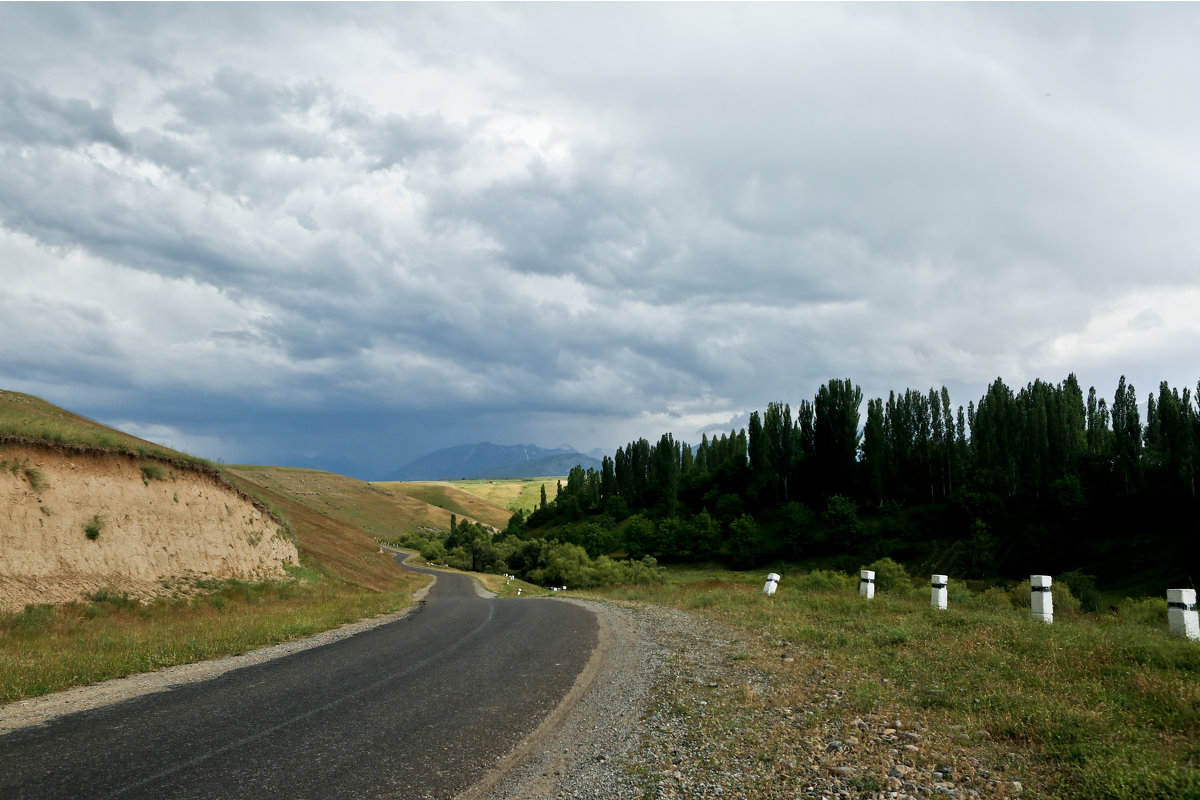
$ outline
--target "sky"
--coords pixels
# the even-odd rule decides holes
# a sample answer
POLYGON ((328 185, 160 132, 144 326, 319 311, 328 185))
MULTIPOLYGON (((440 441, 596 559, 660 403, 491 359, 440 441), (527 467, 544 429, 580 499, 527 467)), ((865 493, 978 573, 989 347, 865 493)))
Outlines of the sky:
POLYGON ((1122 374, 1145 396, 1162 382, 1195 388, 1200 368, 1200 6, 1193 4, 203 4, 1 4, 0 9, 0 388, 29 393, 142 437, 222 462, 309 465, 373 479, 438 448, 482 441, 605 449, 668 432, 695 444, 704 432, 728 431, 773 400, 797 405, 831 378, 851 378, 868 398, 947 385, 955 406, 978 400, 996 377, 1016 389, 1037 378, 1057 383, 1071 373, 1110 401, 1122 374))

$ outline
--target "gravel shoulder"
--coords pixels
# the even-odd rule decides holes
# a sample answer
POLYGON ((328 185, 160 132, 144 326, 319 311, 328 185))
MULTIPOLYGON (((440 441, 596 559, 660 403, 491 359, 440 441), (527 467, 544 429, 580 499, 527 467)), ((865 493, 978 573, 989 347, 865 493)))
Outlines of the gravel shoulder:
POLYGON ((580 698, 568 698, 569 710, 528 740, 526 751, 456 800, 628 800, 638 798, 808 798, 812 800, 1016 797, 1024 787, 1003 774, 1016 761, 1016 754, 1000 754, 986 742, 986 731, 933 730, 921 719, 852 712, 837 675, 817 652, 804 652, 724 628, 697 615, 660 605, 583 601, 600 616, 604 630, 598 664, 580 698))

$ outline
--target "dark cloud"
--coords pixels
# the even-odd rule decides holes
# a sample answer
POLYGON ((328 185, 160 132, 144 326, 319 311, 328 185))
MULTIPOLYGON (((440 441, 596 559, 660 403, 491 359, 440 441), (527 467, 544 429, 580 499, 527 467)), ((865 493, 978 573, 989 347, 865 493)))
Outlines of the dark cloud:
POLYGON ((434 448, 482 440, 607 447, 670 430, 688 440, 743 424, 749 410, 776 399, 794 405, 831 376, 854 378, 868 395, 947 384, 963 404, 998 374, 1015 384, 1080 369, 1101 383, 1138 368, 1137 385, 1192 382, 1190 358, 1174 343, 1194 340, 1195 141, 1200 141, 1200 61, 1192 46, 1200 14, 1191 7, 719 5, 56 5, 0 7, 0 376, 91 415, 195 443, 228 460, 320 459, 384 471, 434 448))
POLYGON ((85 100, 57 98, 44 90, 17 79, 4 71, 0 71, 0 137, 10 146, 50 146, 71 149, 92 144, 104 144, 120 151, 128 151, 129 143, 114 124, 111 110, 95 107, 85 100))

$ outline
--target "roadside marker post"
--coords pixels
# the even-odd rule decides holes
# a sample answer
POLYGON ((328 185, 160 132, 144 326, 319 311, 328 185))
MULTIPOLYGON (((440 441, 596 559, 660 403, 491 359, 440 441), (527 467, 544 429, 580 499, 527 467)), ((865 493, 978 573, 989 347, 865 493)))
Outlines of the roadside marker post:
POLYGON ((1182 636, 1191 640, 1200 640, 1200 615, 1197 610, 1197 592, 1193 589, 1167 589, 1169 629, 1172 635, 1182 636))
POLYGON ((945 575, 933 574, 931 580, 931 607, 940 610, 946 610, 948 606, 948 593, 947 586, 949 577, 945 575))
POLYGON ((1053 622, 1053 600, 1051 592, 1052 578, 1047 575, 1031 575, 1030 579, 1031 593, 1031 613, 1033 617, 1049 624, 1053 622))
POLYGON ((860 575, 859 592, 861 596, 867 599, 873 599, 875 592, 875 572, 870 570, 861 570, 860 575))
POLYGON ((778 584, 781 579, 781 576, 775 573, 769 573, 766 580, 763 590, 768 596, 772 596, 775 594, 778 584))

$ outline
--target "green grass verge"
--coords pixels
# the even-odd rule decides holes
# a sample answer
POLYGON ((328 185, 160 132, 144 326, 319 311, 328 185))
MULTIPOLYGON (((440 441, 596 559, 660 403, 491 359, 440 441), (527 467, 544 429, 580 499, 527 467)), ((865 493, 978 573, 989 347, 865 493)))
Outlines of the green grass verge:
POLYGON ((1165 617, 1145 620, 1143 602, 1118 615, 1058 614, 1052 626, 1037 622, 996 593, 983 597, 960 592, 949 611, 929 609, 928 589, 882 594, 871 601, 860 600, 850 581, 830 589, 827 575, 808 580, 787 573, 774 599, 762 594, 763 575, 691 568, 672 570, 669 584, 646 587, 625 587, 599 592, 600 596, 664 604, 698 612, 742 631, 758 647, 747 652, 782 686, 784 695, 818 664, 836 674, 847 703, 835 712, 847 715, 873 713, 919 714, 942 731, 965 731, 966 745, 993 750, 993 756, 1017 763, 1028 779, 1024 796, 1132 800, 1200 797, 1200 644, 1168 636, 1165 617), (779 647, 798 655, 794 664, 781 661, 779 647))
POLYGON ((316 569, 294 568, 292 580, 260 582, 226 581, 201 584, 199 594, 143 604, 122 594, 103 592, 92 595, 91 601, 60 606, 30 606, 16 614, 0 614, 0 703, 160 668, 242 653, 261 647, 308 636, 351 621, 401 609, 411 602, 411 585, 389 592, 376 592, 326 576, 316 569))

